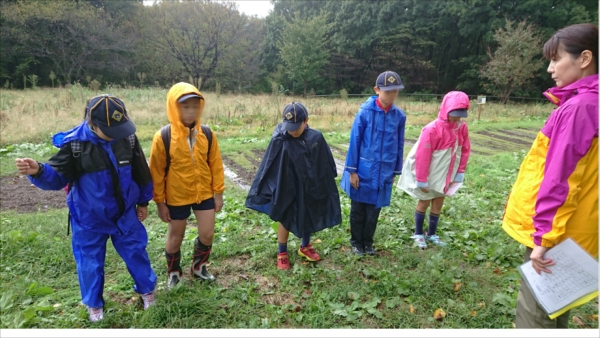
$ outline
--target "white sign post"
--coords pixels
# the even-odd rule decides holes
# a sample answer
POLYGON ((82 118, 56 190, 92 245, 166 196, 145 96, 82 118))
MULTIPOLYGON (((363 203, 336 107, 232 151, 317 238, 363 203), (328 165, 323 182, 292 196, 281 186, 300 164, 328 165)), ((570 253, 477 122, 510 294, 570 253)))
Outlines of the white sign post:
POLYGON ((486 104, 486 96, 482 96, 480 94, 477 98, 478 110, 478 120, 480 120, 481 113, 481 109, 483 104, 486 104))

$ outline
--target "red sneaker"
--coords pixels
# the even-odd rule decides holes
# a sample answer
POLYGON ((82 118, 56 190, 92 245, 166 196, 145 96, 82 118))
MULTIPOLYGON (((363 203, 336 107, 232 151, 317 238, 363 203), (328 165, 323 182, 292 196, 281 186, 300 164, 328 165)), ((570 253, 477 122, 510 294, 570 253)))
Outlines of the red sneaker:
POLYGON ((288 270, 290 269, 290 265, 287 253, 282 253, 277 255, 277 261, 278 269, 284 270, 288 270))
POLYGON ((298 254, 301 256, 306 258, 307 260, 312 262, 321 260, 320 259, 320 257, 316 252, 315 250, 310 243, 307 247, 302 247, 298 250, 298 254))

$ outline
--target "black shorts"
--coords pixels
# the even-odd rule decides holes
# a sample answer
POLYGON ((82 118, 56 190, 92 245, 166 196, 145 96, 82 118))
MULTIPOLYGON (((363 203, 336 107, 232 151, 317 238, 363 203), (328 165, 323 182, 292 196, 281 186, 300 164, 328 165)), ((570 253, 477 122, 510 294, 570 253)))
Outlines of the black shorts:
POLYGON ((171 206, 167 205, 170 215, 171 220, 185 220, 191 216, 191 210, 213 210, 215 206, 214 197, 209 199, 205 200, 198 204, 194 204, 181 206, 171 206))

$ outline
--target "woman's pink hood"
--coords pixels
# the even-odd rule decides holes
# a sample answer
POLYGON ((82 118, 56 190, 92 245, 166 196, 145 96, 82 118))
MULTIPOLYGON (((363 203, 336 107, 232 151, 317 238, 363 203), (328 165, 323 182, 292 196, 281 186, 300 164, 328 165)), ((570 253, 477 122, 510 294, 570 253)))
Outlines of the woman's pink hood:
POLYGON ((444 96, 438 115, 438 118, 446 122, 448 121, 448 116, 449 112, 459 109, 470 109, 470 102, 468 96, 464 92, 458 91, 451 91, 444 96))

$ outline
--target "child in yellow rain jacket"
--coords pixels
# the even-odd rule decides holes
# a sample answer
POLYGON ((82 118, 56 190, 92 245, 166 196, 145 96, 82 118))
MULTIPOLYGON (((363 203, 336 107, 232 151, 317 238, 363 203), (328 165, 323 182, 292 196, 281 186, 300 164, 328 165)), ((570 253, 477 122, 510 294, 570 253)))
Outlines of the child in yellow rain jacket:
POLYGON ((198 236, 195 240, 192 269, 192 276, 201 280, 215 280, 214 276, 207 271, 206 266, 211 252, 214 234, 215 214, 223 208, 224 170, 216 136, 207 126, 200 124, 200 118, 204 107, 205 99, 195 86, 187 83, 177 83, 167 93, 167 113, 170 124, 164 127, 154 135, 150 158, 150 169, 154 185, 153 200, 157 203, 158 213, 161 220, 168 223, 168 233, 165 249, 168 271, 168 289, 177 285, 182 277, 182 269, 180 265, 181 254, 180 247, 184 237, 187 220, 193 210, 197 220, 198 236))

